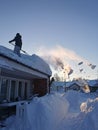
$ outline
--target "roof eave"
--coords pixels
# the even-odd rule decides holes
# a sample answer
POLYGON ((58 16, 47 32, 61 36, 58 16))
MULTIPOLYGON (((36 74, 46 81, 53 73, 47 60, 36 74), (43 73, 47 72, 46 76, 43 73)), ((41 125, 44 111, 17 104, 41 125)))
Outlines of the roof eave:
POLYGON ((13 59, 10 57, 3 54, 0 54, 0 56, 1 56, 15 62, 29 68, 30 69, 31 69, 38 72, 46 75, 50 77, 51 75, 48 74, 34 68, 33 68, 28 65, 22 63, 14 59, 13 59))

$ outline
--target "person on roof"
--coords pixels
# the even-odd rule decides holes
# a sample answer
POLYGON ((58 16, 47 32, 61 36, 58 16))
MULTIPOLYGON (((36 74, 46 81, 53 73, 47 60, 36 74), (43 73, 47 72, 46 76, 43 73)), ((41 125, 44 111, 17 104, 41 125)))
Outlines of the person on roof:
POLYGON ((9 43, 14 42, 15 42, 14 53, 16 53, 19 57, 20 55, 20 51, 22 47, 22 36, 18 33, 17 33, 14 39, 10 41, 9 42, 9 43))

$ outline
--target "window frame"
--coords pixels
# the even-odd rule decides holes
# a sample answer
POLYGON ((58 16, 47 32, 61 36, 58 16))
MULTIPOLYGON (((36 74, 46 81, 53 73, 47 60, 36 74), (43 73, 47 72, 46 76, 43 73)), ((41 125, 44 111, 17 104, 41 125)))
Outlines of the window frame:
POLYGON ((11 89, 12 85, 11 82, 14 81, 15 81, 15 91, 14 89, 15 93, 14 91, 15 95, 14 93, 14 99, 16 99, 19 95, 18 90, 19 92, 19 82, 23 83, 22 84, 21 93, 22 98, 19 99, 22 100, 26 100, 29 96, 30 80, 21 79, 9 77, 4 76, 0 76, 0 95, 1 97, 1 92, 2 80, 4 79, 8 80, 8 83, 6 95, 6 100, 9 102, 14 102, 12 101, 11 100, 11 89), (25 98, 25 92, 27 96, 25 98), (27 85, 25 88, 25 84, 27 84, 27 85), (27 91, 27 92, 24 91, 28 90, 27 91))

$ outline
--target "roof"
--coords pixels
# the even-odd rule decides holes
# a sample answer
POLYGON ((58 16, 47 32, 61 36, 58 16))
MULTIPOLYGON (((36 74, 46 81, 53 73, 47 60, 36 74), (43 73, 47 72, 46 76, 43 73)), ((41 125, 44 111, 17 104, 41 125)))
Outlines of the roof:
POLYGON ((98 80, 88 80, 88 85, 91 86, 97 86, 98 84, 98 80))
POLYGON ((67 83, 60 81, 54 81, 54 85, 55 87, 58 86, 65 87, 65 84, 67 83))
POLYGON ((81 87, 87 85, 86 81, 82 80, 74 81, 74 80, 70 82, 66 82, 66 87, 69 87, 73 85, 74 84, 76 84, 81 87))
POLYGON ((71 87, 75 85, 76 86, 81 87, 80 84, 76 83, 71 84, 69 87, 71 87))
MULTIPOLYGON (((25 65, 25 66, 30 68, 41 72, 50 76, 51 76, 52 73, 50 68, 48 64, 40 57, 35 54, 31 55, 21 54, 21 57, 20 57, 12 51, 12 50, 2 46, 0 46, 0 55, 14 61, 15 62, 19 63, 20 64, 25 65)), ((2 62, 0 62, 0 65, 5 65, 6 67, 6 62, 4 61, 2 62)))

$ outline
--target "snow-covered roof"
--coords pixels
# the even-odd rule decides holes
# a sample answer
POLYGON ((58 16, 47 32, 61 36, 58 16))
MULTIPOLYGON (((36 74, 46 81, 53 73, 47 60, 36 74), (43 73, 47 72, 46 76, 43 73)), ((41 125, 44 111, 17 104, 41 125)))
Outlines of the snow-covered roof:
POLYGON ((88 85, 91 86, 96 86, 98 84, 98 80, 88 80, 88 85))
POLYGON ((83 80, 80 80, 76 81, 66 82, 66 87, 68 87, 74 84, 76 84, 80 86, 81 87, 88 84, 87 83, 87 82, 83 80))
MULTIPOLYGON (((38 56, 34 54, 33 55, 21 54, 21 57, 20 57, 16 54, 13 52, 13 50, 7 48, 2 46, 0 46, 0 55, 4 56, 11 59, 11 60, 15 60, 14 61, 22 64, 26 66, 32 68, 30 69, 34 69, 46 74, 50 76, 51 76, 52 73, 50 68, 48 64, 41 58, 38 56)), ((1 62, 3 63, 0 62, 1 65, 5 65, 6 67, 6 62, 1 62)))
POLYGON ((53 84, 55 87, 58 86, 65 87, 65 84, 67 83, 60 81, 54 81, 53 84))
POLYGON ((66 87, 68 87, 74 83, 73 81, 68 81, 70 82, 66 82, 66 87))

